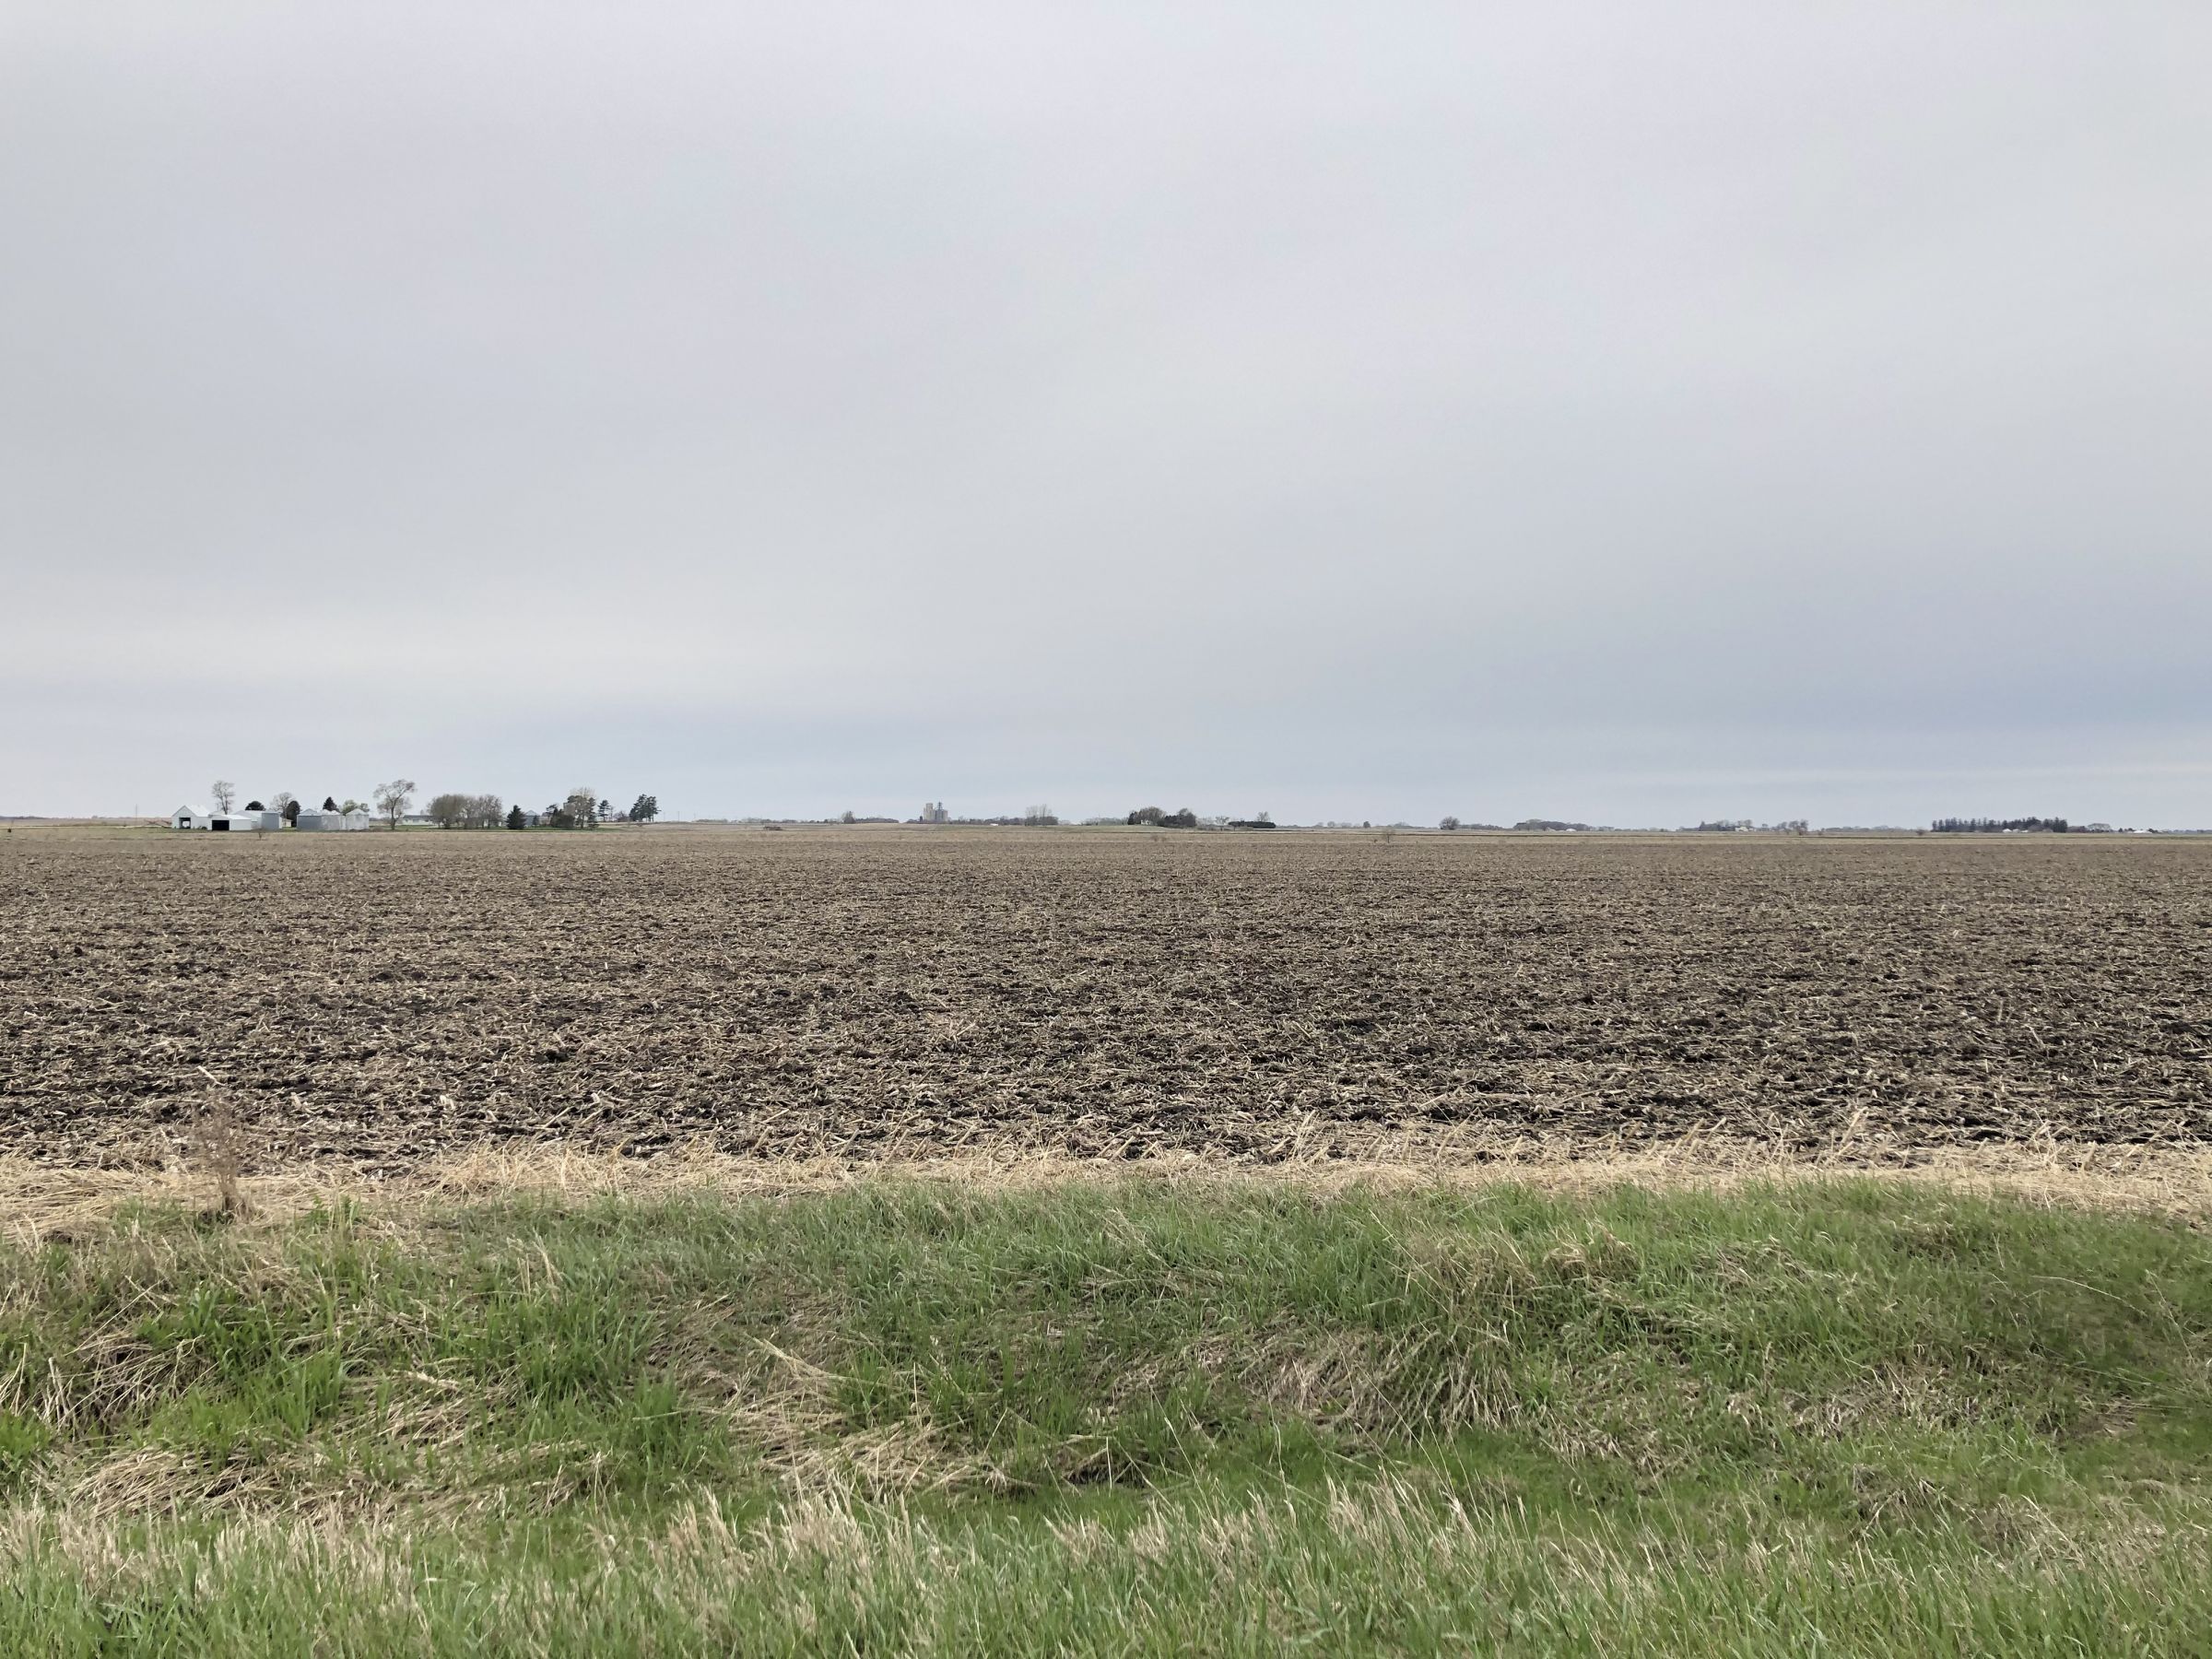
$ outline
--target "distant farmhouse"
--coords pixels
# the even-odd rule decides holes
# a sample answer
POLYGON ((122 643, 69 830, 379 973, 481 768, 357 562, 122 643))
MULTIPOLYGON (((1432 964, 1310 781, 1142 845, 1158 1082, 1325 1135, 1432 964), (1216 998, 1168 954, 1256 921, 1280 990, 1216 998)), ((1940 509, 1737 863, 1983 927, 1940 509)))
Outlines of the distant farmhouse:
MULTIPOLYGON (((182 806, 170 818, 171 830, 221 832, 241 832, 251 830, 281 830, 286 827, 282 811, 253 810, 209 814, 182 806)), ((365 830, 371 828, 371 817, 366 808, 350 811, 300 811, 296 829, 319 831, 365 830)))

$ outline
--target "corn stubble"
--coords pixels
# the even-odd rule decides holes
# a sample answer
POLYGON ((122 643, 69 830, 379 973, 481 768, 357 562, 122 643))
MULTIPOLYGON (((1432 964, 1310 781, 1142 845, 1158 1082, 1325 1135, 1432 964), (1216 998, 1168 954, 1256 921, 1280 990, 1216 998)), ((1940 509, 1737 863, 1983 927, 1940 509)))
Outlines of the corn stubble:
POLYGON ((1641 1157, 1676 1143, 1894 1163, 1957 1148, 2201 1147, 2212 1123, 2212 844, 2080 838, 1868 841, 830 831, 513 836, 19 838, 0 858, 0 1094, 16 1153, 84 1166, 173 1160, 218 1104, 257 1168, 321 1159, 383 1171, 502 1138, 654 1152, 695 1144, 758 1159, 900 1160, 949 1156, 1464 1161, 1502 1147, 1641 1157))

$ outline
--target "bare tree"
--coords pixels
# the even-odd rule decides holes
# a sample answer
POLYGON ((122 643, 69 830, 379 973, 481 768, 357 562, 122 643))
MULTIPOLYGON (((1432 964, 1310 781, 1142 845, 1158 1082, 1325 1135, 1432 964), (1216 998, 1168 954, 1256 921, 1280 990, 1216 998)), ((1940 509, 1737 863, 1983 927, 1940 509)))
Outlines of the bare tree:
POLYGON ((1440 821, 1440 829, 1447 831, 1458 830, 1461 826, 1461 820, 1454 815, 1446 815, 1440 821))
POLYGON ((384 818, 390 830, 395 830, 406 813, 418 786, 413 780, 396 779, 376 787, 371 795, 379 815, 384 818))
POLYGON ((218 778, 209 787, 210 797, 217 812, 227 815, 232 808, 236 797, 235 785, 231 781, 218 778))
POLYGON ((598 803, 595 791, 588 786, 577 786, 571 791, 563 806, 576 827, 588 827, 595 823, 598 816, 598 803))

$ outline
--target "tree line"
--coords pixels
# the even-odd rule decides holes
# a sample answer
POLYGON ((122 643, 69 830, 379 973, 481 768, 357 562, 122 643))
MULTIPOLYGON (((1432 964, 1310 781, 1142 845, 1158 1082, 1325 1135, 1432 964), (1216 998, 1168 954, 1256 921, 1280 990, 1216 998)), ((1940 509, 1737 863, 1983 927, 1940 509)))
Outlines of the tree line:
POLYGON ((588 786, 577 786, 562 799, 533 813, 517 805, 509 807, 496 794, 443 794, 432 798, 424 813, 437 828, 452 830, 527 829, 583 830, 616 822, 650 822, 661 816, 656 795, 641 794, 626 812, 588 786))
POLYGON ((2026 818, 2001 819, 1983 818, 1947 818, 1935 820, 1931 827, 1935 833, 2000 833, 2009 831, 2035 831, 2064 833, 2069 831, 2069 821, 2063 818, 2026 818))

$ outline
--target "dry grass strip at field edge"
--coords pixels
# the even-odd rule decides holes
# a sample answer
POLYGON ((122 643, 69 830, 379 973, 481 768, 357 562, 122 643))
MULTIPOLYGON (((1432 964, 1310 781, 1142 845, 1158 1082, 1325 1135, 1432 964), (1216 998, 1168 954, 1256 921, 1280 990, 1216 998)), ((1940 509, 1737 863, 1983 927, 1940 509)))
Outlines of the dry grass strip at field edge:
POLYGON ((2212 1146, 2006 1145, 1943 1149, 1861 1147, 1846 1154, 1794 1155, 1766 1143, 1697 1138, 1617 1147, 1580 1141, 1377 1139, 1355 1157, 1295 1154, 1270 1164, 1181 1151, 1129 1159, 1096 1159, 1015 1147, 911 1159, 759 1158, 719 1153, 702 1145, 644 1159, 580 1143, 495 1143, 436 1155, 393 1173, 338 1164, 280 1166, 236 1176, 222 1163, 187 1157, 121 1167, 64 1166, 0 1155, 0 1231, 20 1242, 70 1236, 136 1205, 241 1208, 243 1219, 277 1222, 339 1201, 402 1210, 526 1196, 565 1201, 707 1194, 766 1195, 829 1190, 888 1179, 942 1181, 974 1190, 1005 1190, 1083 1181, 1135 1179, 1185 1183, 1277 1183, 1324 1194, 1359 1188, 1525 1186, 1547 1192, 1593 1192, 1627 1184, 1662 1190, 1709 1190, 1860 1177, 2077 1206, 2154 1211, 2192 1220, 2212 1219, 2212 1146))

